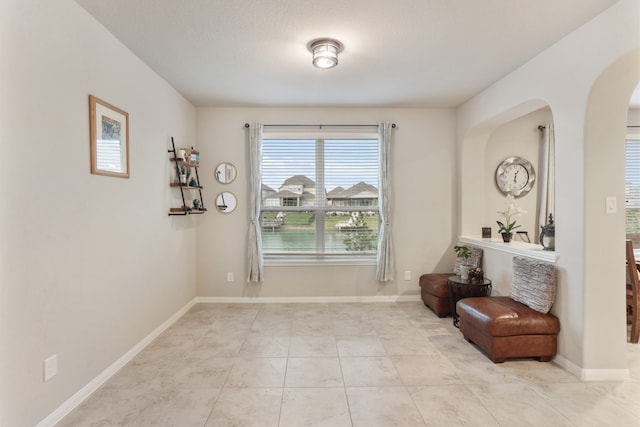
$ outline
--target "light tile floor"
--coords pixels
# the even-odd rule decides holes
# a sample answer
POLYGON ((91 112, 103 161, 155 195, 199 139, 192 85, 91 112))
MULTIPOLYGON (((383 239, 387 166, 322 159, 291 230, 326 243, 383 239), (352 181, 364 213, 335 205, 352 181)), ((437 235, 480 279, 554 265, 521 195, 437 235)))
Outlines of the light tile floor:
POLYGON ((197 304, 64 420, 58 426, 177 426, 181 427, 358 426, 480 426, 484 427, 559 426, 640 426, 640 345, 627 344, 631 380, 623 382, 582 382, 553 363, 541 363, 535 360, 513 360, 496 366, 475 347, 464 340, 449 318, 439 319, 419 302, 401 303, 271 304, 197 304))

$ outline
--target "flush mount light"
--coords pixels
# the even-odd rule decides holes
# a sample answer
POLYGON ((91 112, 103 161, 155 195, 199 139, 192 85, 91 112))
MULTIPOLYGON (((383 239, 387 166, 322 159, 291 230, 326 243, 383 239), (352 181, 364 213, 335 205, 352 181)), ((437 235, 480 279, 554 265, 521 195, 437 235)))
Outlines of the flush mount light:
POLYGON ((338 55, 343 49, 343 45, 337 40, 325 38, 326 39, 319 39, 311 41, 308 46, 309 50, 312 52, 313 58, 313 65, 317 67, 317 68, 326 69, 335 67, 338 63, 338 55))

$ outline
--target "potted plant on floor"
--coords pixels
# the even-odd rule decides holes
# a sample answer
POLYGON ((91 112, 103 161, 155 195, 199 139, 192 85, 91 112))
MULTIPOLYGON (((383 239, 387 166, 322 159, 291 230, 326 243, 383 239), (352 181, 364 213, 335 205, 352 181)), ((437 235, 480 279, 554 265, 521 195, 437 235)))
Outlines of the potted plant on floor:
POLYGON ((463 245, 457 245, 453 247, 457 257, 464 260, 460 267, 460 277, 464 280, 468 280, 469 271, 475 266, 466 264, 471 256, 471 251, 467 246, 463 245))

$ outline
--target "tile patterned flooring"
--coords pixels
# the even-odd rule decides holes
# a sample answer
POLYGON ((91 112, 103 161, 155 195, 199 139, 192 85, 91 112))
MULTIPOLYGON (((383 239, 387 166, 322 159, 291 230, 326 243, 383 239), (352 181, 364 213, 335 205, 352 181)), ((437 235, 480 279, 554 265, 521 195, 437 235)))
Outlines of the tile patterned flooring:
POLYGON ((584 382, 552 363, 543 363, 533 360, 513 360, 496 366, 475 347, 464 340, 449 318, 439 319, 419 302, 398 303, 264 304, 198 304, 155 340, 86 401, 60 422, 57 426, 177 426, 181 427, 358 426, 483 426, 576 426, 640 426, 640 345, 627 344, 631 380, 622 382, 584 382))

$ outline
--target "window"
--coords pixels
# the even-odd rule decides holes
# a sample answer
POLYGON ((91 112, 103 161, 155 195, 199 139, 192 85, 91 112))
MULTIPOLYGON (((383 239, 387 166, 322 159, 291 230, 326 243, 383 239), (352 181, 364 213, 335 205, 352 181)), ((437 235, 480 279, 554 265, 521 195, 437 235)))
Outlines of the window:
POLYGON ((298 255, 328 257, 355 255, 363 256, 375 254, 377 250, 379 223, 378 198, 379 179, 378 172, 379 144, 376 134, 352 136, 348 138, 314 134, 312 138, 276 138, 264 133, 262 143, 262 203, 261 207, 262 245, 265 256, 293 256, 298 255))
MULTIPOLYGON (((626 232, 629 238, 636 241, 640 241, 640 129, 629 128, 626 144, 625 190, 625 204, 626 232)), ((634 246, 638 244, 634 242, 634 246)))

